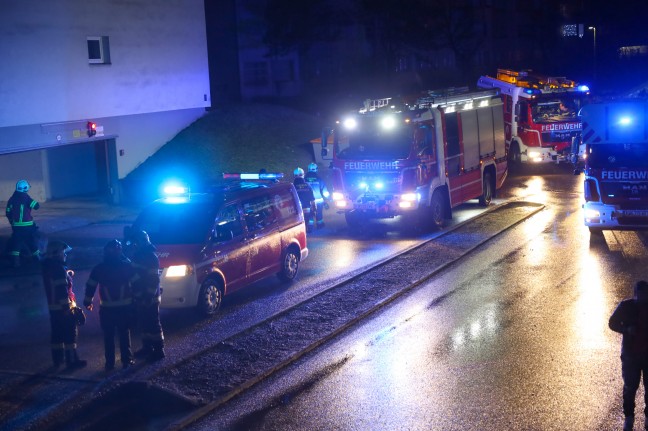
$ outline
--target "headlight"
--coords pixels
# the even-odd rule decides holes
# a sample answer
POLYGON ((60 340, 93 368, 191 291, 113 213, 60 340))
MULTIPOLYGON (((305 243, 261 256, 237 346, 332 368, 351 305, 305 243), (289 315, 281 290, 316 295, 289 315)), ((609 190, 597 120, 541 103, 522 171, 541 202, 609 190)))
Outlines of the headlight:
POLYGON ((589 221, 593 220, 593 219, 597 220, 600 219, 600 213, 598 210, 590 209, 586 209, 585 212, 585 219, 589 221))
POLYGON ((412 202, 417 201, 417 194, 415 193, 408 193, 401 195, 401 201, 403 201, 412 202))
POLYGON ((344 195, 342 193, 338 192, 333 192, 332 197, 332 199, 336 201, 339 200, 344 200, 344 195))
POLYGON ((183 277, 189 274, 190 272, 190 267, 187 265, 175 265, 177 266, 172 266, 168 267, 166 273, 165 277, 169 278, 178 277, 183 277))
POLYGON ((536 161, 541 161, 541 153, 537 151, 528 151, 527 155, 531 160, 536 161))

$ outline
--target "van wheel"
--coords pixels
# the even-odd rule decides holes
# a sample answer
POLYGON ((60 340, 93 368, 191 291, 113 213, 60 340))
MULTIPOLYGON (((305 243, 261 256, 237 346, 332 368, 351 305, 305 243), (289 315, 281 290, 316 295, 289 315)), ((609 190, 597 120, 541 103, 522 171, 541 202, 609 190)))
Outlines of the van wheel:
POLYGON ((430 205, 430 213, 432 221, 436 227, 441 228, 445 224, 446 203, 442 193, 437 189, 433 194, 430 205))
POLYGON ((299 265, 299 257, 297 253, 292 248, 287 250, 283 258, 281 270, 278 274, 279 279, 286 282, 292 281, 296 276, 298 271, 299 265))
POLYGON ((483 193, 481 197, 480 195, 479 202, 481 206, 487 206, 491 203, 493 195, 493 185, 491 172, 485 172, 483 179, 483 193))
POLYGON ((212 315, 216 313, 220 307, 223 299, 223 289, 222 285, 219 281, 212 279, 207 279, 202 285, 200 291, 198 301, 198 306, 204 315, 212 315))

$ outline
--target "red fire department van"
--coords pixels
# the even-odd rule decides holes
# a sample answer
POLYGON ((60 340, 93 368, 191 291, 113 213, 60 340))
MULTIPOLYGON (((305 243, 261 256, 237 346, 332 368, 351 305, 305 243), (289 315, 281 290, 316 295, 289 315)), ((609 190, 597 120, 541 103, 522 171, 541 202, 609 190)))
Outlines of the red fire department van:
POLYGON ((408 226, 442 225, 451 215, 451 208, 478 197, 482 205, 488 205, 507 176, 502 102, 496 90, 470 91, 466 88, 453 88, 428 92, 413 102, 397 102, 389 98, 366 101, 364 107, 340 120, 335 128, 324 128, 322 138, 322 157, 328 156, 328 144, 332 144, 331 178, 333 185, 332 201, 337 211, 344 212, 347 224, 352 227, 362 224, 364 219, 404 216, 408 226))
POLYGON ((494 88, 499 90, 504 102, 504 117, 506 142, 509 149, 509 160, 512 164, 525 163, 540 163, 569 161, 572 139, 581 131, 582 125, 577 113, 585 103, 590 89, 585 85, 579 85, 574 81, 561 77, 550 77, 537 74, 529 70, 518 71, 498 68, 497 77, 483 76, 478 79, 478 87, 487 89, 494 88))
POLYGON ((275 181, 281 174, 223 174, 229 180, 207 193, 174 194, 155 201, 144 209, 131 227, 125 229, 126 241, 133 230, 145 230, 156 247, 161 267, 162 307, 173 308, 196 306, 207 315, 214 314, 220 306, 224 296, 270 275, 276 274, 287 283, 296 277, 300 262, 308 256, 305 225, 301 205, 292 183, 275 181))

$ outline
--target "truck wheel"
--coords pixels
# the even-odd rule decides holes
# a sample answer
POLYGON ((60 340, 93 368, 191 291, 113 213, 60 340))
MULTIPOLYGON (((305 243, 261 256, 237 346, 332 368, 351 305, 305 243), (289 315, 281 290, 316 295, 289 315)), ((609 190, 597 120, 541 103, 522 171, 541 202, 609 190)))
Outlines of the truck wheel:
POLYGON ((483 192, 479 199, 479 203, 483 206, 487 206, 491 203, 493 195, 493 185, 492 176, 491 172, 485 172, 483 179, 483 192))
POLYGON ((299 265, 299 256, 293 247, 286 251, 282 260, 282 265, 281 270, 278 274, 279 279, 285 282, 292 281, 296 276, 298 271, 299 265))
POLYGON ((220 307, 223 299, 223 288, 221 283, 214 279, 206 279, 203 283, 200 289, 200 292, 198 300, 198 306, 204 315, 212 315, 216 313, 220 307))
POLYGON ((509 150, 509 161, 512 165, 517 166, 521 163, 521 155, 519 146, 517 142, 513 142, 509 150))
POLYGON ((603 236, 603 232, 602 229, 594 227, 589 227, 590 234, 593 236, 599 236, 597 237, 603 236))
POLYGON ((442 193, 437 190, 433 194, 430 205, 430 212, 432 221, 436 227, 440 228, 444 226, 445 221, 446 207, 446 201, 442 193))
POLYGON ((362 216, 357 213, 358 212, 352 211, 347 211, 349 212, 345 212, 345 218, 347 225, 351 228, 356 228, 360 227, 362 220, 362 216))

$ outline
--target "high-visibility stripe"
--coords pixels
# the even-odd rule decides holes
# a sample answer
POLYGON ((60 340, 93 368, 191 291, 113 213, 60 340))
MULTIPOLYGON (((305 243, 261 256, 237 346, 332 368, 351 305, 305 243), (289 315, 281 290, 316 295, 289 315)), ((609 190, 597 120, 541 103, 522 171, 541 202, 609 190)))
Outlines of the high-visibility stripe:
POLYGON ((30 208, 33 209, 37 204, 38 206, 38 202, 34 200, 32 200, 30 204, 30 208))

